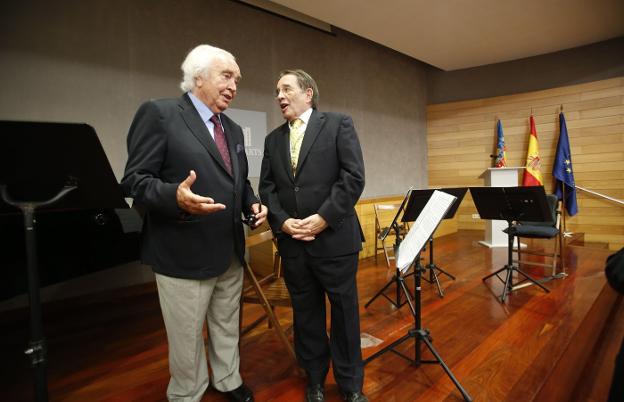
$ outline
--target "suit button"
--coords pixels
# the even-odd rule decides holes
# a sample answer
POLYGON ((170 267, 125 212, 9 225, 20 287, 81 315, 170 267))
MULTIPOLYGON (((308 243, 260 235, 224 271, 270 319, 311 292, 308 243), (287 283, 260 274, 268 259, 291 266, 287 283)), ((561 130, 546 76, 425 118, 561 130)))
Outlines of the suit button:
POLYGON ((299 191, 299 187, 298 186, 294 188, 294 191, 297 192, 299 191))

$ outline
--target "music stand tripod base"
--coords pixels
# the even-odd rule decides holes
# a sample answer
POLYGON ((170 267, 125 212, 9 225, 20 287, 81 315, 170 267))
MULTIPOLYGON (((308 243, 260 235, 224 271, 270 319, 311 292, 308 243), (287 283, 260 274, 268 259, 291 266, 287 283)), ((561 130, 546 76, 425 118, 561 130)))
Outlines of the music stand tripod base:
MULTIPOLYGON (((407 300, 401 300, 401 282, 405 286, 404 278, 413 274, 411 273, 402 276, 401 271, 395 266, 395 272, 390 280, 373 296, 369 300, 365 305, 366 308, 381 295, 388 300, 397 310, 407 303, 407 300), (392 284, 396 285, 394 300, 384 293, 392 284)), ((397 251, 402 240, 402 236, 399 224, 399 218, 404 209, 412 191, 411 188, 406 194, 391 223, 385 231, 379 235, 379 239, 383 241, 393 230, 395 237, 395 244, 393 246, 396 260, 397 251)))
POLYGON ((504 285, 503 291, 499 297, 501 303, 504 303, 507 297, 511 292, 530 286, 535 285, 539 287, 547 293, 551 291, 540 283, 542 282, 534 279, 524 272, 514 266, 509 267, 507 265, 497 271, 482 278, 483 282, 494 276, 501 281, 504 285), (524 279, 514 284, 513 281, 513 272, 516 272, 524 276, 524 279), (506 271, 506 275, 505 279, 501 278, 499 275, 502 271, 506 271))
POLYGON ((510 292, 532 285, 536 285, 547 293, 550 291, 538 281, 530 276, 513 263, 513 247, 515 235, 512 229, 512 221, 528 221, 547 222, 552 219, 549 209, 544 188, 540 186, 528 186, 524 187, 471 187, 470 191, 479 215, 482 219, 495 220, 503 220, 507 222, 507 264, 500 269, 482 278, 484 282, 495 275, 505 285, 499 299, 503 304, 510 292), (514 284, 513 279, 514 271, 525 278, 514 284), (507 272, 504 279, 499 275, 503 271, 507 272))
POLYGON ((378 357, 389 351, 408 361, 414 366, 418 367, 422 364, 439 364, 460 392, 465 401, 471 402, 473 400, 455 377, 432 344, 432 339, 428 329, 422 328, 421 307, 421 283, 422 275, 425 269, 420 263, 420 252, 413 264, 414 272, 413 271, 415 292, 414 300, 411 298, 403 277, 400 277, 399 282, 400 288, 404 295, 414 319, 414 327, 408 330, 407 334, 372 355, 363 361, 364 366, 378 357), (414 351, 415 357, 412 358, 394 349, 402 343, 412 338, 415 340, 414 345, 414 351), (422 354, 420 345, 422 340, 435 358, 434 360, 428 360, 422 359, 422 354))
POLYGON ((433 259, 433 237, 430 237, 429 241, 429 259, 430 263, 425 266, 425 268, 429 273, 429 280, 425 277, 421 278, 425 281, 431 284, 435 283, 437 287, 439 297, 444 297, 444 290, 442 289, 437 271, 447 276, 453 280, 456 280, 455 276, 452 275, 436 265, 433 259))

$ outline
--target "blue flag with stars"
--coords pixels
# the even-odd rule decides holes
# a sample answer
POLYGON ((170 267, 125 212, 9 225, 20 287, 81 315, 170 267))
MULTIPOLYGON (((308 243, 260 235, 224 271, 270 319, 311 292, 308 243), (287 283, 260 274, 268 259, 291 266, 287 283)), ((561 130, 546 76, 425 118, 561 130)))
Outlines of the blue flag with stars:
POLYGON ((567 128, 564 115, 561 112, 559 116, 560 124, 560 133, 552 173, 555 179, 555 193, 561 201, 563 194, 563 186, 565 186, 565 198, 564 203, 567 211, 570 216, 575 215, 578 211, 578 206, 576 196, 576 191, 572 165, 572 161, 567 128))

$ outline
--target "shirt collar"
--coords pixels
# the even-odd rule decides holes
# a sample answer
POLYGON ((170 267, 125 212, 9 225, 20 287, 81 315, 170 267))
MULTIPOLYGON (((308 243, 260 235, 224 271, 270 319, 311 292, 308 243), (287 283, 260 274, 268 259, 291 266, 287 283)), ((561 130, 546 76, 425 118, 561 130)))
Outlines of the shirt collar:
POLYGON ((307 125, 311 116, 313 109, 314 108, 310 108, 305 111, 305 112, 301 114, 298 118, 302 120, 304 125, 307 125))
POLYGON ((202 120, 205 124, 209 123, 210 119, 214 114, 203 102, 189 91, 188 94, 191 101, 194 106, 198 112, 202 120))

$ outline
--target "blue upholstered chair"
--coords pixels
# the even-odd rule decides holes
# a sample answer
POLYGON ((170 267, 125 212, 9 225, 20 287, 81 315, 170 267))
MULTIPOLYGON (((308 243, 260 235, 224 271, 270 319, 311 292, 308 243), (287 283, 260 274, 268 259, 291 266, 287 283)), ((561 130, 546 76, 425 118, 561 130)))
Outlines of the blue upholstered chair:
MULTIPOLYGON (((561 228, 561 204, 556 195, 548 194, 547 199, 552 215, 552 221, 548 222, 517 222, 504 232, 509 233, 516 237, 517 241, 517 245, 516 250, 518 258, 513 261, 519 265, 531 265, 549 267, 552 269, 549 279, 562 277, 566 275, 562 254, 564 249, 563 234, 561 228), (550 239, 554 241, 551 252, 537 248, 531 247, 522 250, 521 241, 523 239, 550 239), (543 263, 521 257, 528 254, 546 257, 543 263), (557 260, 559 260, 560 266, 560 272, 557 272, 557 260)), ((530 246, 534 246, 533 241, 530 246)))

